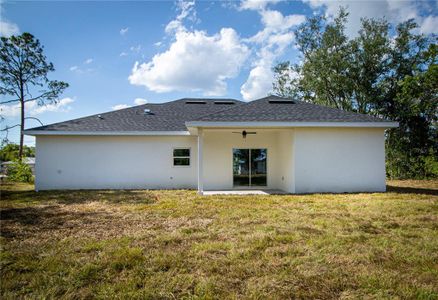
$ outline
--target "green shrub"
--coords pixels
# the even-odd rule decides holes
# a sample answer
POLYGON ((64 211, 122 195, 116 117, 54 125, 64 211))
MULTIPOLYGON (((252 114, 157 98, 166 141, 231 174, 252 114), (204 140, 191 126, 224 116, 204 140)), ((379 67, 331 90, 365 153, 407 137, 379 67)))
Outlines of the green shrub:
POLYGON ((428 175, 428 178, 438 178, 438 159, 432 154, 425 158, 425 168, 428 175))
POLYGON ((22 182, 32 183, 33 181, 33 176, 31 167, 27 164, 19 161, 14 161, 10 166, 9 164, 7 171, 8 179, 9 181, 22 182))

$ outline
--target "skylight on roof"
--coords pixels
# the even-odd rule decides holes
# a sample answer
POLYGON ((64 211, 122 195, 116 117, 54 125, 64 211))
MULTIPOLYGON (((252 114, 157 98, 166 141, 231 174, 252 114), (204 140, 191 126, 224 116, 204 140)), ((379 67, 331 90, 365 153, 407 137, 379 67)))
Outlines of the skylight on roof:
POLYGON ((273 100, 268 100, 269 103, 278 104, 292 104, 296 103, 292 100, 286 99, 277 99, 273 100))
POLYGON ((206 104, 206 101, 194 100, 190 100, 185 102, 187 104, 206 104))
POLYGON ((223 105, 232 105, 236 103, 232 101, 221 100, 217 100, 219 101, 214 101, 214 104, 223 105))

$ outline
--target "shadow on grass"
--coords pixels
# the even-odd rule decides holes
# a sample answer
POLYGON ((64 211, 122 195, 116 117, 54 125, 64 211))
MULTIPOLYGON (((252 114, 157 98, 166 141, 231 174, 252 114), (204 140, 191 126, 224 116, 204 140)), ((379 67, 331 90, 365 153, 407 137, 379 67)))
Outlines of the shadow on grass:
POLYGON ((97 212, 78 212, 61 210, 59 207, 51 205, 49 206, 36 206, 17 208, 7 208, 0 210, 0 217, 2 224, 0 231, 1 236, 7 238, 12 238, 28 234, 34 232, 41 232, 47 230, 53 230, 71 228, 78 225, 77 223, 80 219, 81 224, 82 222, 89 223, 98 218, 103 217, 107 213, 97 212))
POLYGON ((116 203, 133 204, 150 204, 154 203, 158 200, 158 196, 154 193, 149 191, 135 190, 83 190, 69 191, 65 190, 45 191, 36 192, 31 190, 3 190, 1 193, 1 200, 8 201, 15 201, 19 203, 40 202, 54 202, 60 204, 80 204, 94 201, 111 203, 118 204, 116 203))
POLYGON ((417 188, 415 187, 404 187, 387 185, 387 192, 402 194, 414 194, 433 195, 438 196, 438 189, 417 188))

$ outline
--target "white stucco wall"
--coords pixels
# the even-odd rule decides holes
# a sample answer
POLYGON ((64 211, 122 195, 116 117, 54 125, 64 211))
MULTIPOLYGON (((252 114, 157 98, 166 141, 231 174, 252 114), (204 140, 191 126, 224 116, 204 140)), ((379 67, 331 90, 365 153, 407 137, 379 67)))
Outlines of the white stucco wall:
POLYGON ((294 153, 293 149, 294 133, 294 129, 290 129, 288 130, 284 130, 278 133, 278 168, 280 175, 277 188, 289 193, 295 193, 294 174, 293 170, 294 166, 294 153))
POLYGON ((197 188, 197 136, 191 136, 58 136, 36 136, 36 179, 35 186, 36 190, 59 189, 114 189, 125 188, 129 189, 140 188, 144 189, 171 188, 197 188), (191 147, 191 167, 173 167, 173 147, 191 147))
MULTIPOLYGON (((268 154, 267 161, 268 189, 280 189, 290 193, 337 192, 385 191, 385 169, 384 130, 377 128, 291 128, 289 129, 255 129, 257 135, 249 135, 244 140, 240 134, 230 133, 235 129, 210 129, 204 130, 203 162, 204 190, 233 189, 232 148, 266 148, 268 154)), ((197 188, 197 136, 36 136, 36 190, 57 189, 120 189, 197 188), (191 147, 191 167, 174 167, 172 153, 174 147, 191 147)))
POLYGON ((328 192, 385 191, 385 158, 384 129, 374 128, 301 128, 296 128, 294 136, 294 165, 295 193, 328 192))

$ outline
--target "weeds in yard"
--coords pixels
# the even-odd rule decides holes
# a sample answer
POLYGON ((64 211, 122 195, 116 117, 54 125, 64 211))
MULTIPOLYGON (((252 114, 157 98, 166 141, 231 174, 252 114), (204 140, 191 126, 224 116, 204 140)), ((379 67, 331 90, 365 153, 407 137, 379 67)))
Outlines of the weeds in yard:
POLYGON ((438 299, 438 181, 394 181, 389 183, 388 193, 323 195, 231 196, 200 197, 193 191, 68 191, 33 192, 30 184, 4 184, 1 188, 0 214, 1 218, 0 257, 1 278, 0 283, 2 299, 29 298, 120 298, 149 299, 186 298, 195 299, 250 298, 254 299, 273 298, 345 298, 401 298, 438 299))

